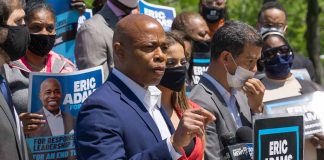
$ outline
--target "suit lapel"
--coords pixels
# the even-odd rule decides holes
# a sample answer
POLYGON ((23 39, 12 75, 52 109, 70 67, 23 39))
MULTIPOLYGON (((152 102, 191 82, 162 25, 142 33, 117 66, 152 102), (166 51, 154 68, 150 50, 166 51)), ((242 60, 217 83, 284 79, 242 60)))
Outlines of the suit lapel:
POLYGON ((169 117, 163 107, 162 105, 160 108, 160 111, 166 123, 171 134, 172 135, 173 134, 175 130, 173 125, 169 117))
MULTIPOLYGON (((7 105, 6 101, 1 93, 0 94, 0 106, 4 112, 8 119, 13 130, 16 141, 16 144, 19 151, 19 155, 22 160, 22 150, 21 146, 22 147, 18 136, 18 132, 16 127, 17 127, 15 122, 14 119, 16 117, 13 117, 12 113, 9 108, 8 103, 7 105)), ((17 123, 19 123, 18 121, 17 123)))
POLYGON ((225 122, 227 129, 231 132, 235 133, 237 128, 236 123, 233 118, 229 110, 228 109, 226 104, 222 96, 216 88, 209 80, 202 76, 200 81, 205 90, 209 92, 211 95, 212 100, 215 102, 216 106, 220 112, 221 115, 225 122), (212 90, 209 90, 210 89, 212 90))
POLYGON ((115 29, 115 25, 116 25, 119 19, 118 18, 112 11, 108 6, 106 3, 103 7, 98 13, 99 14, 105 19, 107 26, 109 26, 113 30, 115 29))
POLYGON ((132 91, 118 78, 112 73, 113 74, 110 74, 108 78, 108 82, 110 82, 114 84, 115 85, 110 85, 114 91, 120 93, 121 97, 129 106, 133 108, 146 124, 150 130, 154 135, 157 141, 161 141, 161 135, 154 121, 149 113, 145 107, 142 103, 132 91))
POLYGON ((236 100, 237 100, 236 103, 238 107, 239 112, 240 112, 242 124, 243 126, 247 126, 251 127, 251 113, 249 105, 245 102, 247 102, 246 96, 244 96, 244 93, 240 91, 239 90, 235 96, 236 100))

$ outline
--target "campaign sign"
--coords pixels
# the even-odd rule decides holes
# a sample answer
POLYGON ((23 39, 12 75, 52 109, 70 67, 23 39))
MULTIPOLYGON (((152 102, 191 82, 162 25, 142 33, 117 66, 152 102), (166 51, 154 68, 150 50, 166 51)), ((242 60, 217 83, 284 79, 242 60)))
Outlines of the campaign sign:
POLYGON ((254 123, 254 159, 257 160, 303 160, 303 137, 304 139, 303 130, 303 115, 298 115, 300 116, 296 116, 278 117, 268 118, 256 119, 254 123))
POLYGON ((53 51, 62 55, 66 58, 70 60, 71 62, 75 63, 74 49, 75 47, 75 39, 77 32, 77 30, 81 23, 82 23, 87 19, 91 18, 92 16, 92 11, 88 9, 86 11, 83 15, 80 16, 79 12, 75 10, 74 10, 70 7, 71 3, 71 0, 46 0, 46 3, 50 4, 53 8, 56 15, 56 38, 55 45, 53 49, 53 51))
POLYGON ((195 85, 199 83, 200 79, 200 78, 203 74, 204 73, 208 70, 208 68, 210 61, 210 56, 207 55, 203 57, 197 56, 197 54, 193 54, 192 73, 193 73, 192 76, 193 84, 195 85))
POLYGON ((192 82, 186 87, 186 91, 188 95, 189 93, 193 87, 199 83, 201 77, 208 69, 208 67, 210 63, 210 52, 209 45, 203 45, 200 43, 193 43, 193 50, 191 60, 190 59, 189 71, 191 78, 192 82))
POLYGON ((171 29, 172 24, 173 20, 176 16, 175 8, 164 6, 159 5, 151 4, 142 0, 140 0, 138 5, 140 14, 144 14, 152 17, 158 21, 160 22, 160 23, 163 27, 165 31, 170 31, 171 29))
POLYGON ((324 92, 319 91, 308 94, 304 94, 300 96, 291 97, 277 100, 271 101, 265 103, 265 112, 267 115, 284 114, 303 114, 304 116, 304 126, 305 134, 306 138, 308 138, 314 134, 315 133, 319 133, 323 134, 323 127, 324 125, 320 117, 324 117, 324 108, 323 106, 324 92))
POLYGON ((74 132, 75 121, 81 106, 85 99, 95 91, 104 82, 102 66, 97 67, 71 73, 55 73, 33 72, 30 75, 28 112, 44 115, 42 119, 46 121, 42 126, 33 132, 26 134, 27 144, 34 160, 57 159, 75 159, 74 132))
POLYGON ((70 8, 71 0, 46 0, 45 2, 49 4, 53 9, 56 15, 58 15, 67 11, 71 9, 70 8))

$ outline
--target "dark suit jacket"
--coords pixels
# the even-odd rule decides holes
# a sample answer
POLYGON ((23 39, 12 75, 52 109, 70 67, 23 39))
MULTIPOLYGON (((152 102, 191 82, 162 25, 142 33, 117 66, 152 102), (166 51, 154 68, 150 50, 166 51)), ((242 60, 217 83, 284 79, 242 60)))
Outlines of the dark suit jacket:
MULTIPOLYGON (((76 138, 77 158, 81 160, 86 159, 106 160, 110 159, 114 160, 117 159, 162 160, 171 158, 167 145, 166 140, 162 140, 160 133, 154 121, 145 107, 133 92, 118 78, 114 74, 110 74, 107 82, 105 83, 86 99, 78 115, 76 126, 76 138)), ((172 124, 162 106, 161 108, 161 112, 172 134, 174 130, 172 124)))
POLYGON ((24 135, 21 127, 21 132, 18 133, 15 121, 14 122, 14 117, 7 104, 1 92, 0 93, 0 145, 0 159, 3 160, 28 160, 28 153, 25 140, 24 135), (21 137, 21 140, 19 140, 19 133, 21 137))
MULTIPOLYGON (((43 115, 43 119, 46 120, 46 123, 40 128, 35 132, 31 134, 28 134, 28 137, 37 137, 52 136, 52 135, 46 116, 43 107, 38 111, 35 113, 43 115)), ((61 112, 63 120, 64 129, 64 133, 67 134, 71 132, 74 128, 75 121, 73 117, 69 114, 64 112, 61 112)))
MULTIPOLYGON (((220 137, 225 134, 230 133, 236 134, 237 126, 222 96, 213 84, 209 80, 202 76, 199 84, 194 87, 190 95, 190 99, 209 111, 215 115, 216 119, 215 121, 211 123, 206 126, 206 139, 205 156, 205 160, 212 160, 221 159, 219 153, 223 147, 221 143, 220 137)), ((251 114, 250 109, 247 102, 247 97, 242 92, 238 92, 236 97, 237 101, 238 110, 240 114, 242 125, 252 127, 251 120, 251 114)))
POLYGON ((104 71, 104 75, 105 79, 108 77, 109 71, 113 66, 113 51, 112 42, 115 25, 118 23, 118 19, 108 6, 105 4, 101 10, 90 19, 85 22, 79 29, 76 37, 75 54, 76 62, 77 66, 80 70, 98 66, 103 65, 104 71))
POLYGON ((295 53, 294 56, 292 67, 292 69, 299 69, 306 68, 306 69, 308 72, 312 81, 315 81, 316 79, 316 75, 314 67, 312 62, 307 58, 297 53, 295 53))

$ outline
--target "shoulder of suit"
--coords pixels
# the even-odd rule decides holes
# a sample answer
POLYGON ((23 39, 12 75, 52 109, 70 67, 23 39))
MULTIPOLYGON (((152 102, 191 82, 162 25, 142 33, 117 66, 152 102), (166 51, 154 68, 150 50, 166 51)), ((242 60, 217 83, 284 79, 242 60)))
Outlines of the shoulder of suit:
POLYGON ((79 31, 81 31, 87 29, 94 29, 98 28, 98 30, 102 30, 101 31, 105 29, 106 27, 109 28, 107 24, 105 23, 107 23, 102 15, 98 14, 95 14, 93 17, 88 20, 87 20, 80 26, 79 31))
POLYGON ((205 93, 208 94, 212 94, 212 91, 206 86, 202 83, 200 83, 195 86, 193 88, 190 93, 190 97, 200 97, 203 96, 201 95, 205 93))

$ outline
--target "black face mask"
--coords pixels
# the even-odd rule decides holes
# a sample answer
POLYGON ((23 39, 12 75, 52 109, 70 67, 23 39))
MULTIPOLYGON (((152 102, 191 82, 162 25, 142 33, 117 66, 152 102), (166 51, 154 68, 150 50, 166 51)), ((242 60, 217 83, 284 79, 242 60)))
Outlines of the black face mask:
POLYGON ((179 92, 182 88, 185 82, 186 72, 186 66, 178 66, 180 67, 166 68, 165 71, 164 75, 162 78, 160 82, 160 86, 161 85, 165 87, 174 91, 179 92))
POLYGON ((31 40, 30 45, 28 47, 29 51, 30 51, 35 54, 42 57, 47 55, 53 47, 55 42, 55 35, 50 35, 34 34, 30 34, 31 40))
POLYGON ((210 48, 210 41, 193 41, 193 50, 191 51, 201 53, 209 52, 210 48))
POLYGON ((14 61, 19 59, 25 55, 27 48, 28 45, 30 41, 29 31, 26 25, 18 26, 11 26, 5 25, 1 27, 3 27, 8 29, 8 32, 6 41, 2 44, 0 45, 8 55, 9 56, 11 61, 14 61))
POLYGON ((205 5, 202 5, 202 14, 201 12, 202 17, 207 21, 205 22, 211 23, 215 23, 219 21, 220 19, 225 18, 225 8, 218 9, 213 7, 209 7, 205 5))

